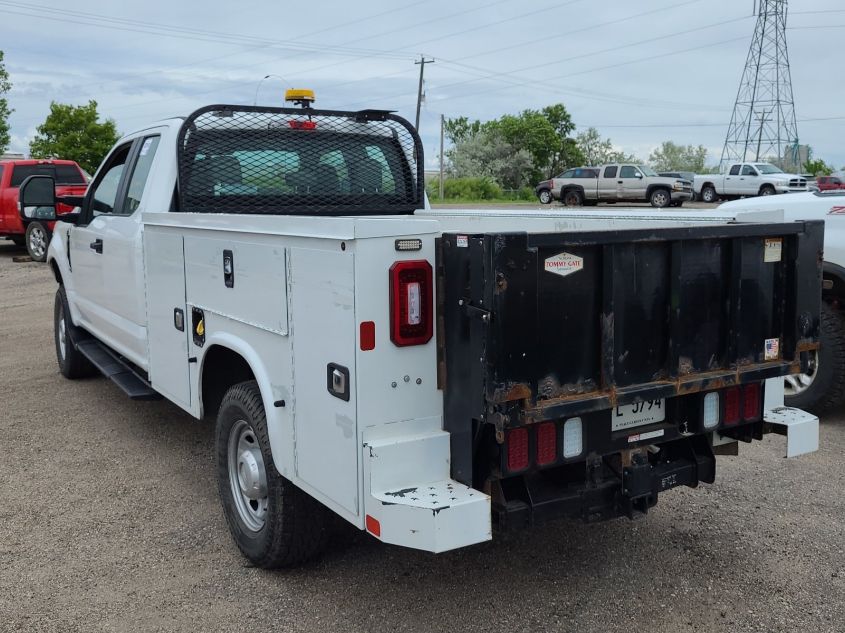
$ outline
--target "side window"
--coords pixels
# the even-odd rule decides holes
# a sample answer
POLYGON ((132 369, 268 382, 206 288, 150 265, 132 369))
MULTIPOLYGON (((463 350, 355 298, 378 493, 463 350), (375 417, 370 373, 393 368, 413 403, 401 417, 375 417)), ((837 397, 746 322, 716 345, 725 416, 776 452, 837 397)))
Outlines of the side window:
POLYGON ((121 210, 115 211, 118 213, 129 215, 135 212, 140 205, 141 199, 159 142, 160 136, 152 136, 144 139, 142 144, 129 182, 126 201, 121 210))
POLYGON ((738 165, 732 165, 732 166, 729 172, 729 175, 739 175, 741 166, 741 165, 736 164, 738 165))
POLYGON ((741 175, 746 176, 753 176, 757 175, 757 172, 749 165, 743 165, 741 175))
POLYGON ((639 170, 632 166, 627 165, 621 167, 620 172, 620 178, 636 178, 639 174, 639 170))
POLYGON ((2 182, 4 167, 3 165, 0 165, 0 183, 2 182))
POLYGON ((615 166, 609 166, 605 168, 604 174, 604 178, 615 178, 617 174, 617 167, 615 166))
POLYGON ((570 169, 557 176, 557 178, 561 179, 572 178, 576 172, 576 170, 570 169))
MULTIPOLYGON (((393 170, 382 148, 377 145, 365 145, 366 160, 358 170, 359 174, 358 183, 361 192, 374 192, 388 194, 394 194, 401 185, 397 186, 393 170)), ((357 187, 353 192, 358 192, 357 187)))
POLYGON ((91 216, 114 213, 117 202, 118 190, 128 158, 132 143, 130 142, 115 150, 102 172, 102 176, 93 185, 90 195, 91 216))
POLYGON ((332 150, 321 155, 318 161, 317 173, 316 176, 318 180, 325 188, 329 193, 339 193, 337 192, 349 193, 350 187, 349 171, 343 153, 339 150, 332 150))

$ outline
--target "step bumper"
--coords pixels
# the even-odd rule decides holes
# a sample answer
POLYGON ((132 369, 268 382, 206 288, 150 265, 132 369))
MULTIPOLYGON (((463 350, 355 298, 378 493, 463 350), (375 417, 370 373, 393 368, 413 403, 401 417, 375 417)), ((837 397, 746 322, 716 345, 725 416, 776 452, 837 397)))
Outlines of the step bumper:
POLYGON ((817 451, 819 446, 819 420, 817 416, 799 409, 784 406, 766 410, 764 416, 764 421, 772 426, 774 433, 787 436, 787 444, 786 457, 793 457, 817 451))
POLYGON ((367 442, 364 446, 366 530, 372 535, 387 543, 438 553, 488 541, 492 538, 491 506, 489 496, 449 478, 449 433, 439 432, 367 442))

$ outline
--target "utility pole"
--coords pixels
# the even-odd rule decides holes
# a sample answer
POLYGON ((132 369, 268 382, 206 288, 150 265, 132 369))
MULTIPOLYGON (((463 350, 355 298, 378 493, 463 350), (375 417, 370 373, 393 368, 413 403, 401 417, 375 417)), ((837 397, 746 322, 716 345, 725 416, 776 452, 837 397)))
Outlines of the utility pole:
POLYGON ((415 127, 419 132, 420 114, 421 105, 423 94, 424 72, 425 64, 434 63, 435 59, 426 59, 425 56, 421 55, 421 59, 413 63, 420 66, 420 71, 418 89, 418 94, 416 112, 415 127))
POLYGON ((444 196, 444 138, 445 116, 441 113, 440 120, 440 163, 439 186, 439 197, 442 202, 444 196))

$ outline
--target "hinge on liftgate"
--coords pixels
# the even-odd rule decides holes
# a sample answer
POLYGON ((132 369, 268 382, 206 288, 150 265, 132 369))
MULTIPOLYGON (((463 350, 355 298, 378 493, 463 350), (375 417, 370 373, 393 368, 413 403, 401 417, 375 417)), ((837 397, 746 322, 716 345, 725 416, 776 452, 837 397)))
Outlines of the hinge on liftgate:
POLYGON ((489 323, 491 318, 491 314, 489 310, 472 305, 470 301, 462 298, 459 303, 463 308, 465 313, 467 316, 480 319, 483 323, 489 323))

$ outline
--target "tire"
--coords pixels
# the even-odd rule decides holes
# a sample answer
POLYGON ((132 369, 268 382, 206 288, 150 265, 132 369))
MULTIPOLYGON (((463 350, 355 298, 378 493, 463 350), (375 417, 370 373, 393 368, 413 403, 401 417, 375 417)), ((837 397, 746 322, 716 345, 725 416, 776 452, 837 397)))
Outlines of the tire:
POLYGON ((811 367, 807 374, 785 377, 785 405, 792 407, 806 409, 818 414, 827 411, 845 403, 845 317, 833 307, 823 302, 821 313, 820 339, 821 345, 820 350, 810 359, 811 367))
POLYGON ((583 206, 584 202, 584 196, 582 192, 576 189, 570 189, 561 193, 561 201, 564 206, 570 207, 583 206))
POLYGON ((42 262, 46 261, 48 247, 51 235, 50 232, 45 225, 37 221, 28 222, 25 235, 25 241, 27 250, 29 255, 33 261, 42 262))
POLYGON ((652 207, 657 208, 665 208, 672 204, 671 197, 671 193, 667 190, 662 188, 658 188, 653 190, 649 197, 649 200, 652 207))
POLYGON ((764 196, 775 195, 776 191, 772 185, 763 185, 759 191, 759 196, 764 196))
POLYGON ((274 466, 268 436, 265 412, 260 391, 255 380, 233 385, 224 395, 217 418, 216 443, 219 495, 230 531, 239 549, 255 566, 267 569, 296 565, 312 559, 324 550, 328 539, 329 510, 280 475, 274 466))
POLYGON ((702 201, 706 203, 714 203, 718 201, 718 196, 715 189, 711 186, 705 186, 702 190, 700 196, 702 201))
POLYGON ((61 374, 68 379, 75 379, 88 377, 98 374, 97 370, 83 354, 75 347, 74 340, 78 341, 88 336, 84 331, 74 325, 71 320, 64 286, 60 285, 57 291, 54 302, 54 339, 58 366, 61 374))
POLYGON ((546 189, 542 189, 538 194, 538 198, 542 204, 551 204, 553 197, 550 191, 546 189))

